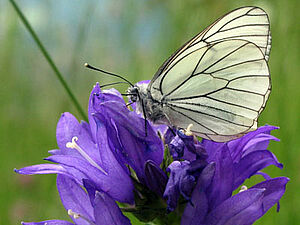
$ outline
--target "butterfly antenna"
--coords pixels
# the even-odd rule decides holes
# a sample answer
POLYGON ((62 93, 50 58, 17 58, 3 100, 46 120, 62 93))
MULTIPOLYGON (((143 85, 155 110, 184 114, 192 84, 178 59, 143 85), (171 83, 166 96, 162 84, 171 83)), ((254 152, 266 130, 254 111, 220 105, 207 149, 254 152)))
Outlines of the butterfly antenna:
POLYGON ((91 64, 85 63, 84 66, 88 68, 96 71, 101 72, 108 75, 120 78, 121 79, 127 83, 131 86, 133 87, 134 85, 129 81, 125 78, 120 75, 109 72, 95 67, 90 65, 91 64))
POLYGON ((113 85, 120 84, 129 84, 126 82, 121 82, 123 81, 119 82, 115 82, 107 84, 101 85, 100 88, 102 88, 113 85))

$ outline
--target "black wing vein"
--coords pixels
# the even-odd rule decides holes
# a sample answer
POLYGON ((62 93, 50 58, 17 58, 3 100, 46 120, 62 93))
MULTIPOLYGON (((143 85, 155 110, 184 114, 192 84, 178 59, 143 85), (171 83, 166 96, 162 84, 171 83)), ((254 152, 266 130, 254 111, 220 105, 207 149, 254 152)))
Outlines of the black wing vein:
MULTIPOLYGON (((195 71, 199 65, 200 61, 204 58, 205 54, 209 51, 208 50, 212 48, 213 46, 207 49, 207 51, 203 54, 201 56, 193 71, 193 73, 189 76, 182 82, 171 91, 167 94, 164 95, 164 97, 165 97, 171 94, 179 88, 188 81, 191 77, 202 74, 209 69, 215 65, 219 63, 223 60, 225 59, 237 51, 249 44, 251 42, 246 42, 246 43, 240 46, 227 54, 219 59, 218 60, 207 67, 202 71, 196 74, 194 74, 195 71)), ((162 81, 163 81, 162 79, 160 85, 162 85, 162 81)))
POLYGON ((219 134, 210 128, 202 124, 198 121, 196 121, 196 120, 181 112, 177 110, 170 106, 171 109, 176 112, 186 117, 192 121, 205 128, 208 130, 209 130, 215 134, 217 134, 215 135, 219 134))
MULTIPOLYGON (((236 123, 232 121, 225 119, 224 118, 209 114, 201 111, 188 108, 182 107, 175 105, 171 104, 167 104, 170 105, 168 106, 173 105, 171 106, 179 109, 183 109, 183 110, 195 112, 200 114, 212 117, 218 119, 222 120, 226 122, 234 124, 240 126, 244 127, 248 127, 249 129, 249 126, 242 124, 236 123)), ((253 124, 250 126, 251 127, 253 124)))

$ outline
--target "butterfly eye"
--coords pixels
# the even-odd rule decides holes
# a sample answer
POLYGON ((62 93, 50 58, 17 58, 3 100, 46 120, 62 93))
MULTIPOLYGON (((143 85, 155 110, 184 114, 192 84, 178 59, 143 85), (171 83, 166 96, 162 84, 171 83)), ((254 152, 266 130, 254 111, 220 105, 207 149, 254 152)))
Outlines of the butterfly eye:
POLYGON ((127 94, 126 94, 131 102, 136 102, 137 100, 139 91, 137 86, 132 86, 134 87, 129 87, 127 91, 127 94))
POLYGON ((132 95, 131 97, 130 95, 130 99, 132 102, 136 102, 137 100, 137 95, 132 95))

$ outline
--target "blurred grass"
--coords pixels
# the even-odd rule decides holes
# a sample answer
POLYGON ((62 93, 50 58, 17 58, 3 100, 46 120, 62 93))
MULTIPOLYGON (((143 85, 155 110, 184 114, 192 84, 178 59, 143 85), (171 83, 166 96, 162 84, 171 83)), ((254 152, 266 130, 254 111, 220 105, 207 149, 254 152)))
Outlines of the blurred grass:
MULTIPOLYGON (((255 224, 299 224, 300 218, 297 207, 300 203, 300 148, 299 130, 300 124, 300 89, 299 62, 300 58, 299 47, 300 29, 299 24, 299 2, 295 0, 252 1, 218 0, 164 0, 141 1, 135 0, 70 1, 64 0, 58 2, 49 0, 28 0, 18 2, 62 73, 83 107, 87 109, 87 100, 93 84, 97 81, 104 83, 112 82, 111 78, 89 71, 82 66, 85 61, 116 73, 125 74, 128 79, 134 82, 145 79, 150 79, 162 62, 188 39, 199 32, 216 19, 232 9, 246 5, 256 5, 265 9, 270 16, 273 41, 270 62, 273 90, 266 109, 260 120, 260 125, 267 123, 281 127, 273 133, 282 140, 278 143, 271 143, 270 148, 285 166, 282 171, 273 167, 266 170, 273 176, 287 176, 291 178, 287 191, 282 200, 280 213, 276 213, 274 208, 255 224)), ((14 11, 7 1, 0 1, 0 77, 1 81, 0 96, 0 151, 1 157, 0 224, 17 224, 21 221, 36 221, 54 218, 66 219, 67 215, 58 198, 54 175, 50 175, 26 177, 14 174, 13 169, 42 162, 42 158, 48 155, 47 150, 56 148, 55 127, 61 113, 67 110, 82 120, 54 75, 52 71, 14 11)), ((128 87, 121 86, 118 90, 123 91, 128 87)))

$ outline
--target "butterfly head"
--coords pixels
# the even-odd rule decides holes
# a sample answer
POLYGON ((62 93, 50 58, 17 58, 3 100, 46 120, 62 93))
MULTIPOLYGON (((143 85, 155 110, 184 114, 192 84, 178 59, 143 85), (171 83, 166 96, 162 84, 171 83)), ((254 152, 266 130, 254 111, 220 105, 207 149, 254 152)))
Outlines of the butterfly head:
POLYGON ((136 102, 138 101, 139 91, 139 87, 136 85, 129 87, 127 91, 129 101, 132 102, 136 102))
POLYGON ((141 81, 143 82, 139 82, 133 86, 128 88, 127 93, 129 100, 129 102, 136 103, 136 112, 142 114, 144 117, 150 121, 155 124, 167 124, 169 123, 165 116, 164 112, 163 111, 162 103, 157 101, 153 99, 148 89, 149 82, 145 82, 141 81))
POLYGON ((127 93, 128 97, 130 102, 137 102, 141 99, 143 99, 147 98, 147 89, 148 83, 143 82, 139 82, 134 85, 128 88, 127 93))

